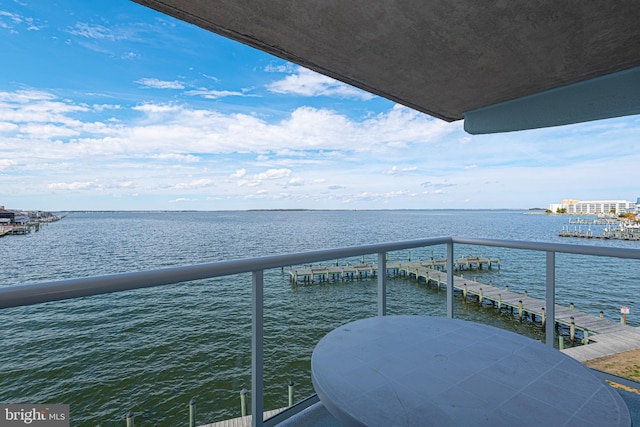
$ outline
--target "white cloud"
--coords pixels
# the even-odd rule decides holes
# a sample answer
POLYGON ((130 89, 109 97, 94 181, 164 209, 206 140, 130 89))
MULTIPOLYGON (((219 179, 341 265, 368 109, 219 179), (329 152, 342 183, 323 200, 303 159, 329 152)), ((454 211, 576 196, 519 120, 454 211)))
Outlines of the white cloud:
POLYGON ((403 175, 405 171, 406 172, 409 172, 417 170, 417 167, 409 167, 399 168, 398 166, 394 165, 393 167, 383 172, 383 174, 388 175, 394 176, 395 175, 403 175))
POLYGON ((183 83, 177 80, 171 81, 160 80, 156 78, 142 78, 134 82, 146 87, 150 88, 163 89, 184 89, 185 87, 183 83))
POLYGON ((177 105, 169 104, 159 104, 148 103, 132 107, 132 110, 143 112, 149 114, 153 114, 174 113, 182 111, 182 107, 177 105))
POLYGON ((110 29, 101 25, 93 25, 86 23, 78 22, 74 27, 67 29, 67 32, 73 35, 79 36, 90 39, 106 40, 110 40, 112 41, 117 39, 116 34, 110 29))
POLYGON ((219 82, 219 79, 217 77, 209 75, 203 73, 202 76, 208 79, 212 80, 216 82, 219 82))
POLYGON ((99 112, 110 110, 118 110, 122 108, 121 105, 115 104, 96 104, 92 105, 92 110, 99 112))
POLYGON ((196 89, 198 90, 190 90, 184 93, 190 96, 198 96, 202 97, 206 99, 217 99, 232 96, 251 96, 242 92, 221 90, 196 89))
POLYGON ((180 183, 173 186, 172 188, 181 190, 188 189, 197 189, 202 188, 209 187, 213 186, 213 182, 211 179, 207 179, 203 178, 186 183, 180 183))
POLYGON ((19 126, 19 130, 33 134, 38 124, 43 124, 41 129, 45 131, 45 138, 52 129, 52 126, 63 125, 71 130, 54 131, 54 134, 61 134, 72 135, 74 128, 84 126, 81 121, 71 118, 68 114, 90 111, 88 107, 78 104, 74 104, 69 101, 57 101, 55 96, 47 92, 31 90, 21 90, 14 92, 0 92, 0 116, 7 127, 6 122, 19 126))
POLYGON ((48 185, 48 188, 52 190, 65 190, 69 191, 88 190, 98 190, 102 189, 102 185, 96 182, 89 181, 87 182, 74 182, 66 183, 62 182, 58 183, 52 183, 48 185))
POLYGON ((0 16, 4 19, 2 20, 6 19, 14 23, 20 23, 24 20, 23 19, 21 15, 5 11, 0 10, 0 16))
POLYGON ((160 160, 164 160, 175 161, 185 163, 198 163, 201 159, 197 156, 189 154, 165 153, 160 154, 152 155, 151 158, 160 160))
POLYGON ((152 141, 155 145, 168 146, 178 139, 184 151, 211 153, 254 153, 261 155, 271 152, 280 155, 307 157, 309 149, 322 150, 322 158, 344 158, 343 150, 362 152, 381 152, 396 151, 387 138, 395 141, 404 139, 407 143, 428 142, 456 129, 452 127, 447 128, 423 115, 406 113, 401 109, 395 108, 386 115, 382 114, 366 120, 358 122, 329 110, 306 107, 297 108, 285 119, 277 123, 271 123, 258 116, 243 114, 223 114, 212 110, 194 109, 183 105, 146 103, 132 108, 144 114, 139 123, 130 125, 126 137, 135 139, 145 147, 152 141))
POLYGON ((243 196, 245 200, 260 199, 265 199, 269 193, 265 190, 259 190, 254 193, 243 196))
POLYGON ((17 166, 18 163, 14 160, 8 159, 0 159, 0 171, 4 170, 8 170, 13 168, 13 167, 17 166))
POLYGON ((345 203, 371 202, 373 201, 382 202, 386 201, 400 197, 409 195, 409 192, 406 190, 397 190, 383 193, 377 192, 362 192, 350 195, 345 196, 341 199, 345 203))
POLYGON ((18 130, 19 129, 18 125, 17 125, 13 123, 4 122, 0 122, 0 132, 14 132, 18 130))
POLYGON ((235 179, 241 178, 245 176, 247 172, 246 169, 237 169, 236 172, 229 176, 232 178, 235 179))
POLYGON ((39 138, 47 138, 68 137, 81 135, 77 129, 75 129, 64 126, 49 124, 34 123, 21 126, 19 131, 24 134, 37 136, 39 138))
POLYGON ((0 28, 8 29, 11 34, 18 34, 18 30, 23 28, 29 31, 37 31, 42 29, 44 27, 42 25, 36 24, 36 20, 34 18, 11 12, 0 10, 0 28))
POLYGON ((396 175, 400 172, 399 171, 398 167, 394 165, 392 168, 384 172, 383 173, 387 175, 396 175))
MULTIPOLYGON (((273 93, 286 94, 292 94, 309 97, 320 96, 332 96, 346 98, 353 98, 363 100, 368 100, 374 97, 372 94, 350 86, 331 78, 299 66, 294 69, 294 74, 291 74, 281 80, 270 83, 266 88, 273 93)), ((276 69, 280 72, 280 67, 276 69)))
POLYGON ((276 65, 272 64, 268 64, 264 69, 264 71, 272 73, 290 73, 295 72, 297 66, 291 63, 287 62, 288 63, 276 65))
POLYGON ((291 186, 300 186, 304 184, 304 183, 302 179, 303 178, 295 177, 291 179, 290 179, 287 184, 291 186))
POLYGON ((290 169, 271 169, 265 172, 255 175, 253 179, 262 180, 267 180, 284 178, 290 176, 292 172, 290 169))
POLYGON ((264 181, 276 180, 286 178, 292 175, 292 171, 289 169, 270 169, 264 172, 253 175, 249 177, 246 177, 246 170, 241 168, 229 177, 235 179, 238 186, 254 187, 262 185, 264 181))
POLYGON ((431 191, 427 190, 423 192, 421 193, 425 195, 432 194, 444 194, 447 192, 443 189, 439 189, 431 191))
POLYGON ((440 189, 450 187, 454 187, 457 185, 455 184, 446 182, 440 182, 436 183, 428 181, 420 184, 423 187, 440 189))
POLYGON ((72 192, 101 192, 117 190, 129 190, 137 187, 135 182, 123 180, 124 181, 115 180, 109 181, 95 178, 97 179, 90 181, 53 182, 46 185, 47 188, 54 191, 58 190, 72 192))

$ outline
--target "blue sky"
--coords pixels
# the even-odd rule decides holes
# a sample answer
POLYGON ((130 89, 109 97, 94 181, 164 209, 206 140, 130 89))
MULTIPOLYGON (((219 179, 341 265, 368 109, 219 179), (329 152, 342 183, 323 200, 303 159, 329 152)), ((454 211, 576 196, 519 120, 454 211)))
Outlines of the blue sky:
POLYGON ((550 129, 471 137, 462 130, 462 122, 446 123, 130 2, 122 0, 0 1, 0 205, 15 209, 72 210, 183 210, 268 209, 272 208, 355 209, 537 208, 566 199, 634 199, 640 196, 639 115, 550 129))

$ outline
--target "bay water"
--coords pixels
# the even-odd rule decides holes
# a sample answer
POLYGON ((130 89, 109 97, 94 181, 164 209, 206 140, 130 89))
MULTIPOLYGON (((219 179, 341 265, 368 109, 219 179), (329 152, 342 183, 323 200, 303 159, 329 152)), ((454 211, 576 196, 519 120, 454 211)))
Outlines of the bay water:
MULTIPOLYGON (((188 401, 197 399, 197 424, 240 416, 240 390, 251 387, 251 276, 247 274, 10 309, 0 310, 0 403, 61 403, 70 404, 72 425, 102 426, 125 425, 125 413, 134 411, 136 426, 184 426, 188 420, 188 401)), ((441 236, 457 236, 640 248, 640 242, 558 238, 569 217, 537 214, 528 211, 430 210, 376 211, 79 212, 70 212, 64 219, 24 236, 6 236, 0 239, 0 286, 56 280, 330 248, 441 236)), ((287 270, 265 271, 265 409, 287 406, 287 382, 294 381, 296 399, 313 394, 310 378, 310 357, 317 340, 334 328, 349 321, 377 314, 376 280, 368 280, 296 286, 290 282, 287 270)), ((640 326, 640 265, 639 261, 557 254, 557 302, 596 315, 603 309, 607 318, 618 321, 621 305, 631 306, 630 325, 640 326)), ((528 251, 456 245, 455 257, 482 255, 501 258, 501 268, 468 273, 477 280, 544 299, 545 254, 528 251)), ((445 292, 405 278, 388 279, 388 314, 446 315, 445 292)), ((456 317, 509 329, 542 341, 542 326, 456 299, 456 317)), ((390 253, 389 258, 402 260, 445 256, 445 246, 390 253)))

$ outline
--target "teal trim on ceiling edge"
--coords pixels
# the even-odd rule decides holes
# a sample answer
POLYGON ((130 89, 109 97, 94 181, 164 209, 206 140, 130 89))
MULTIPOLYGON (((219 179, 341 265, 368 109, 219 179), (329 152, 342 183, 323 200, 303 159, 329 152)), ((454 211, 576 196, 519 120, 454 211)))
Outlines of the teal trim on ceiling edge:
POLYGON ((471 134, 481 134, 505 132, 556 126, 629 115, 640 114, 640 66, 589 80, 469 111, 464 114, 464 129, 471 134))

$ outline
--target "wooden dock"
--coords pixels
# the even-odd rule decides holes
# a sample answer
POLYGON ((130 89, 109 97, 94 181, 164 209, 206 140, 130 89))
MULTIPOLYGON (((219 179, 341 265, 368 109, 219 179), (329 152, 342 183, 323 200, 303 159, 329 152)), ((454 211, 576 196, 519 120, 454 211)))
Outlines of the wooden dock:
POLYGON ((1 226, 0 229, 0 237, 7 235, 22 235, 30 233, 30 226, 24 225, 10 225, 8 226, 1 226))
MULTIPOLYGON (((568 331, 569 342, 581 341, 583 345, 560 350, 566 354, 583 363, 594 359, 640 348, 640 329, 602 318, 602 313, 598 317, 577 310, 572 306, 566 307, 555 304, 555 321, 560 334, 560 326, 568 331)), ((474 298, 478 303, 490 305, 497 310, 509 310, 520 318, 528 317, 533 321, 538 321, 543 324, 547 321, 544 308, 547 302, 527 295, 526 291, 524 295, 495 287, 491 283, 484 284, 459 276, 454 276, 454 289, 462 292, 464 298, 474 298)), ((446 285, 447 279, 445 273, 427 268, 415 267, 402 269, 405 273, 418 279, 424 279, 427 284, 434 283, 438 286, 446 285)), ((567 339, 563 336, 562 343, 567 339)))
POLYGON ((559 237, 566 237, 583 238, 592 239, 590 238, 609 240, 609 239, 618 240, 625 240, 636 241, 640 240, 640 232, 637 231, 633 232, 610 232, 606 233, 594 235, 588 230, 586 233, 581 231, 563 231, 558 234, 559 237))
MULTIPOLYGON (((369 264, 363 262, 359 264, 353 264, 339 265, 338 262, 329 266, 322 265, 314 266, 306 266, 296 269, 290 268, 289 272, 291 280, 295 285, 304 284, 312 284, 320 282, 358 280, 366 279, 377 276, 377 264, 369 264)), ((500 258, 476 257, 465 257, 454 260, 454 271, 481 270, 484 268, 490 269, 494 266, 500 267, 500 258)), ((387 262, 387 273, 396 274, 401 271, 401 267, 414 266, 428 268, 441 271, 446 267, 446 258, 402 262, 397 260, 387 262)))
MULTIPOLYGON (((212 423, 199 426, 201 427, 251 427, 252 421, 252 415, 247 415, 247 416, 230 419, 212 423)), ((274 410, 264 412, 263 419, 267 419, 281 412, 287 408, 282 408, 274 410)))
MULTIPOLYGON (((564 336, 560 342, 577 343, 582 342, 582 345, 560 350, 581 362, 640 348, 640 329, 605 319, 602 312, 597 316, 576 310, 573 306, 567 307, 555 305, 555 321, 558 332, 564 336)), ((531 297, 526 293, 521 294, 493 286, 491 282, 484 284, 458 274, 454 278, 454 291, 462 294, 465 300, 472 299, 479 304, 501 311, 506 310, 521 319, 527 318, 543 325, 547 322, 545 311, 546 301, 531 297)), ((308 266, 298 269, 290 269, 291 282, 295 284, 310 284, 331 281, 352 281, 372 279, 377 273, 377 265, 365 263, 341 266, 336 264, 329 266, 308 266)), ((447 286, 447 275, 444 271, 446 263, 445 259, 431 259, 431 260, 407 262, 392 261, 387 263, 387 274, 408 277, 425 282, 427 286, 447 286)), ((458 273, 486 268, 491 268, 495 265, 500 266, 500 260, 482 257, 466 257, 454 260, 454 268, 458 273)))

